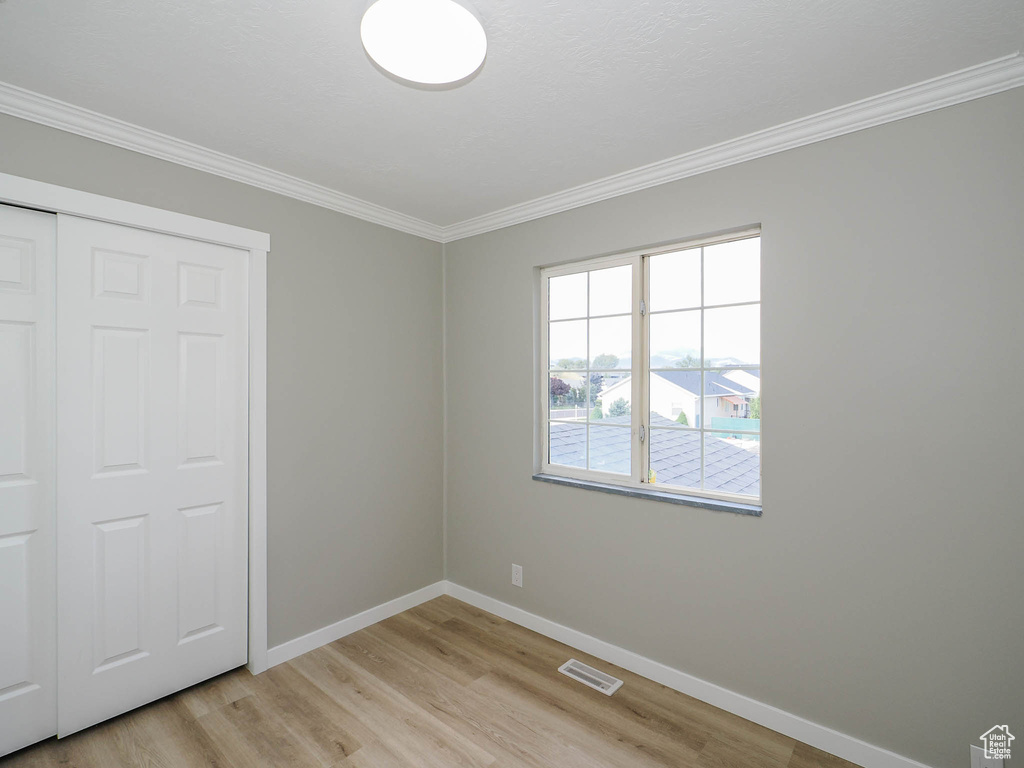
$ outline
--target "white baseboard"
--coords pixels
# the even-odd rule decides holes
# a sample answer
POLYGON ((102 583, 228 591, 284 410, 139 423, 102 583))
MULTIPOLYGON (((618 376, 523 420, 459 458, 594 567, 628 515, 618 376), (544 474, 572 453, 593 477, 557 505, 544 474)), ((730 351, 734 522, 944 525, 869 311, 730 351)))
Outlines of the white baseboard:
POLYGON ((592 655, 656 682, 866 768, 929 768, 923 764, 706 681, 583 633, 448 581, 447 588, 448 595, 592 655))
POLYGON ((448 581, 440 581, 270 649, 268 653, 268 666, 273 667, 439 596, 446 594, 656 682, 866 768, 930 768, 921 763, 714 684, 532 613, 448 581))
POLYGON ((273 667, 353 633, 446 593, 447 582, 440 581, 364 611, 358 614, 271 648, 267 652, 268 667, 273 667))

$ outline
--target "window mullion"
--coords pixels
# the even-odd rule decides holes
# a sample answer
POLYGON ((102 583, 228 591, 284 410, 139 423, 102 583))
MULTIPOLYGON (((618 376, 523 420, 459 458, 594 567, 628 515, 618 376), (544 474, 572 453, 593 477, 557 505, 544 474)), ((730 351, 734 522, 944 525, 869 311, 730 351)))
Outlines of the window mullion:
POLYGON ((539 464, 542 470, 549 466, 550 456, 549 441, 550 419, 550 363, 548 355, 549 316, 548 297, 548 276, 541 270, 540 278, 541 282, 540 299, 541 306, 540 351, 539 371, 540 377, 540 396, 539 400, 541 432, 541 452, 539 464))
POLYGON ((700 490, 705 490, 705 476, 706 472, 705 463, 706 391, 707 386, 706 381, 705 336, 705 289, 704 272, 705 250, 702 246, 700 252, 700 283, 701 299, 700 322, 701 329, 700 344, 701 371, 700 376, 700 393, 699 400, 700 406, 699 429, 698 435, 700 452, 700 490))
POLYGON ((631 363, 631 373, 633 384, 632 400, 635 405, 632 410, 633 451, 634 459, 632 463, 634 484, 646 483, 647 478, 647 444, 650 438, 650 433, 647 415, 647 404, 648 400, 646 366, 646 313, 640 313, 641 301, 647 302, 646 276, 644 266, 644 258, 638 254, 633 260, 633 353, 631 363), (645 433, 643 442, 640 439, 641 428, 645 433))
MULTIPOLYGON (((591 274, 589 270, 586 274, 586 298, 587 302, 586 311, 587 316, 586 325, 586 358, 584 368, 585 377, 583 390, 585 399, 584 406, 589 406, 590 392, 590 374, 589 370, 591 361, 591 342, 590 333, 591 329, 590 312, 591 299, 590 290, 591 274)), ((591 470, 590 453, 590 414, 588 409, 585 413, 584 421, 585 455, 584 469, 591 470)))

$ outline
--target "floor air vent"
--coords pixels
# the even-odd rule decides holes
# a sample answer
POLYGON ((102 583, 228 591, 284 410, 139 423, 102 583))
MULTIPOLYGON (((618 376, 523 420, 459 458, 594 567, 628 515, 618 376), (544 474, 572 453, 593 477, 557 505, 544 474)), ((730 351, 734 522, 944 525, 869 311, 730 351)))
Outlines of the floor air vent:
POLYGON ((570 660, 561 666, 558 671, 584 684, 610 696, 622 686, 622 681, 574 659, 570 660))

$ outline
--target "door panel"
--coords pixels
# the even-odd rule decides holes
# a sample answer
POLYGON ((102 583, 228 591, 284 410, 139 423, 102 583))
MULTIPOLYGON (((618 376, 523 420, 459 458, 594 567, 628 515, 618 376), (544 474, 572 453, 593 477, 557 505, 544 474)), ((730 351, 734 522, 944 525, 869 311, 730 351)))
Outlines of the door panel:
POLYGON ((54 270, 56 219, 53 215, 0 205, 0 756, 56 733, 56 609, 54 515, 54 270))
POLYGON ((245 251, 68 216, 59 216, 58 293, 58 495, 59 735, 66 735, 247 662, 247 255, 245 251))

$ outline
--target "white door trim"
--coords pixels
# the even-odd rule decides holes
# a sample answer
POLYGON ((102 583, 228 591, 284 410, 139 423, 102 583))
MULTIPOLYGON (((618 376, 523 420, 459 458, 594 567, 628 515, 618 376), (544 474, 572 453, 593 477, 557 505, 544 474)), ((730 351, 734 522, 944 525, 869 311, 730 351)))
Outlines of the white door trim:
POLYGON ((209 220, 59 186, 26 178, 0 173, 0 201, 55 213, 61 213, 173 235, 249 250, 270 251, 270 234, 209 220))
POLYGON ((267 669, 267 464, 266 435, 267 255, 270 248, 269 234, 16 176, 0 173, 0 202, 55 213, 61 213, 239 248, 249 252, 249 511, 248 669, 255 675, 267 669))
POLYGON ((250 249, 249 314, 249 562, 248 670, 255 675, 268 669, 267 498, 267 257, 269 247, 269 235, 264 235, 268 247, 260 249, 250 249))

